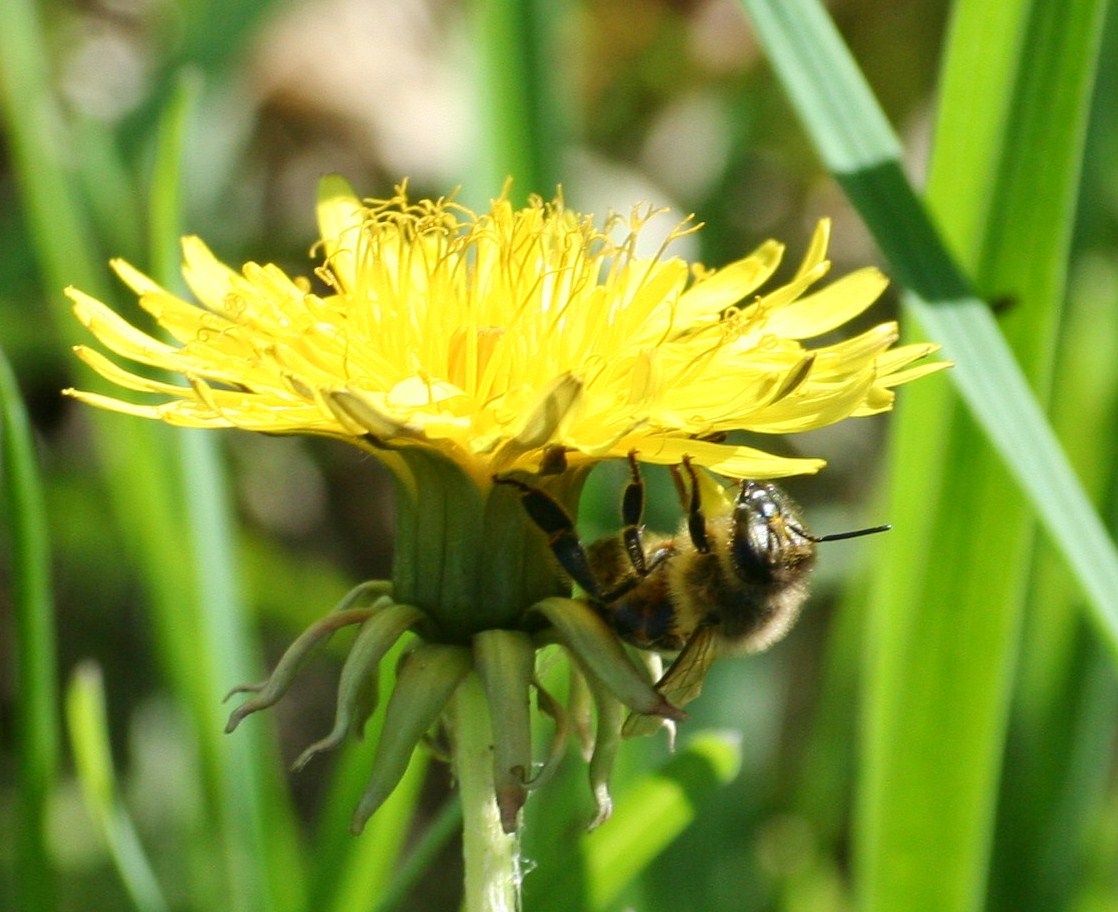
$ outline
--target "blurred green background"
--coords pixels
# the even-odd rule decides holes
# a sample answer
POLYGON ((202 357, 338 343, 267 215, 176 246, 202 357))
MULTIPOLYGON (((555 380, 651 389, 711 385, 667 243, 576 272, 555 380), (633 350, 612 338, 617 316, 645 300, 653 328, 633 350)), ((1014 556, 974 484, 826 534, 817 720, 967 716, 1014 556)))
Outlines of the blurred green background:
MULTIPOLYGON (((417 759, 399 797, 359 840, 344 831, 370 753, 366 741, 288 776, 286 765, 329 727, 341 648, 313 663, 277 710, 225 739, 221 695, 272 664, 291 638, 358 581, 390 575, 392 497, 385 473, 358 451, 336 443, 235 434, 178 434, 118 415, 97 415, 58 394, 64 386, 89 384, 68 348, 83 338, 60 293, 71 281, 133 316, 137 309, 106 269, 115 255, 175 284, 176 234, 199 233, 225 262, 268 261, 307 274, 318 176, 339 171, 364 195, 384 195, 405 176, 414 195, 441 195, 460 185, 463 202, 481 206, 514 173, 517 192, 550 194, 559 182, 571 207, 598 213, 648 200, 707 223, 687 254, 717 267, 772 236, 787 242, 793 263, 821 215, 833 217, 834 275, 883 259, 867 228, 813 150, 740 3, 730 0, 605 0, 499 3, 404 0, 4 2, 0 17, 0 341, 26 408, 43 503, 20 469, 18 416, 5 424, 3 545, 0 567, 0 834, 0 907, 7 909, 457 909, 461 893, 457 822, 447 768, 417 759)), ((824 550, 809 609, 792 637, 764 656, 717 665, 671 760, 660 740, 625 745, 615 783, 619 805, 656 782, 687 785, 664 806, 634 804, 587 842, 581 834, 592 808, 576 758, 527 808, 527 909, 1118 909, 1118 786, 1113 767, 1118 700, 1113 659, 1066 568, 1033 532, 1024 499, 979 442, 948 444, 949 381, 940 375, 912 400, 904 419, 943 434, 894 448, 894 468, 921 446, 920 482, 886 493, 888 419, 863 419, 768 445, 830 460, 821 476, 788 483, 819 534, 927 512, 929 528, 915 553, 871 539, 824 550), (935 797, 886 788, 868 685, 883 642, 867 624, 874 592, 911 570, 922 591, 976 585, 950 605, 940 640, 923 644, 923 654, 962 654, 974 617, 1003 610, 986 733, 974 735, 983 798, 956 812, 935 797), (731 756, 717 776, 687 771, 689 736, 719 728, 741 736, 714 741, 731 756), (638 876, 612 883, 591 859, 608 845, 638 876), (954 825, 971 852, 940 868, 937 840, 954 825), (949 522, 986 543, 985 563, 966 563, 967 539, 944 532, 949 522), (1017 573, 993 605, 979 584, 1008 566, 1017 573), (890 825, 932 845, 904 856, 890 825), (987 478, 951 476, 976 453, 987 478)), ((1105 4, 1051 2, 1050 15, 1093 28, 1098 80, 1068 102, 1087 138, 1071 155, 1065 243, 1048 298, 1031 311, 1030 289, 997 286, 997 271, 955 249, 1018 347, 1088 492, 1112 525, 1118 433, 1118 29, 1105 4), (1025 310, 1039 315, 1029 344, 1015 327, 1025 310)), ((829 10, 904 145, 904 169, 919 186, 949 119, 938 106, 969 79, 976 95, 997 79, 998 55, 945 62, 950 22, 975 4, 844 0, 829 10)), ((614 530, 623 466, 604 466, 590 480, 581 523, 587 538, 614 530)), ((944 729, 914 770, 968 765, 968 741, 944 729)), ((939 689, 933 673, 919 681, 948 719, 968 714, 965 674, 939 689)), ((673 529, 679 513, 666 478, 651 472, 650 527, 673 529)), ((1070 92, 1057 73, 1031 102, 1042 124, 1070 92)), ((1051 50, 1017 42, 1018 73, 1051 50)), ((865 318, 865 326, 896 315, 892 293, 865 318)), ((949 172, 935 187, 950 199, 949 172)), ((1062 502, 1043 505, 1060 523, 1062 502)))

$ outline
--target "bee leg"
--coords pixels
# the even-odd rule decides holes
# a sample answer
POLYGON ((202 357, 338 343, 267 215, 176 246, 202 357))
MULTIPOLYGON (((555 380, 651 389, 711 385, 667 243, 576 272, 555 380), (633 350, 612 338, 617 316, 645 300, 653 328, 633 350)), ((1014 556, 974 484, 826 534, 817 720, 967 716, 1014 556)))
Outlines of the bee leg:
POLYGON ((627 454, 630 468, 630 480, 624 492, 622 502, 622 517, 623 525, 621 536, 630 561, 639 578, 645 576, 649 571, 642 541, 641 534, 644 500, 644 485, 635 450, 627 454))
POLYGON ((672 551, 666 548, 656 549, 651 558, 645 553, 642 535, 644 528, 642 521, 644 514, 644 482, 634 449, 628 456, 629 470, 629 482, 622 497, 622 529, 618 536, 634 573, 629 574, 614 588, 606 592, 603 600, 608 605, 623 598, 640 584, 643 579, 671 555, 672 551))
POLYGON ((630 480, 623 495, 622 504, 622 514, 623 526, 620 536, 635 575, 626 578, 615 588, 606 593, 603 600, 608 604, 620 599, 639 584, 661 562, 668 557, 670 551, 662 549, 649 560, 645 552, 641 535, 644 499, 644 484, 634 450, 627 455, 630 468, 630 480))
POLYGON ((707 532, 705 516, 702 510, 698 478, 689 456, 683 456, 682 469, 688 473, 690 485, 689 489, 682 479, 679 467, 673 467, 672 472, 683 508, 687 511, 688 532, 694 547, 701 553, 709 553, 710 547, 707 532))
POLYGON ((550 549, 561 566, 574 581, 592 598, 601 600, 603 595, 591 567, 584 547, 578 536, 572 519, 564 507, 544 490, 509 477, 493 476, 494 483, 513 486, 519 490, 525 510, 533 521, 547 537, 550 549))

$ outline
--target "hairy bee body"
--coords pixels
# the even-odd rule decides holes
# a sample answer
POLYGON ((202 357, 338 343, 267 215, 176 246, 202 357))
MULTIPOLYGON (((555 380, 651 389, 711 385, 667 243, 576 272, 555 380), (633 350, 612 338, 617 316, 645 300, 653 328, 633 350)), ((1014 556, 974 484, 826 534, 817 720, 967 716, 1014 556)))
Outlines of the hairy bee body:
MULTIPOLYGON (((722 654, 762 651, 783 637, 795 622, 808 593, 808 577, 815 561, 816 544, 884 531, 887 525, 816 538, 803 525, 799 509, 782 489, 772 483, 743 480, 735 497, 716 496, 712 516, 703 510, 700 477, 686 458, 674 474, 686 517, 674 536, 645 533, 643 526, 643 484, 635 454, 629 456, 631 477, 622 504, 623 528, 585 547, 578 537, 572 517, 544 491, 516 479, 495 479, 520 489, 527 512, 546 535, 557 562, 580 588, 598 613, 619 637, 637 648, 678 655, 656 688, 678 707, 697 697, 710 665, 722 654)), ((626 733, 642 733, 642 724, 630 721, 626 733)))
POLYGON ((793 626, 808 592, 808 574, 814 562, 816 544, 804 535, 797 509, 777 486, 747 482, 732 512, 705 520, 704 541, 697 547, 685 522, 673 537, 647 534, 643 538, 649 570, 638 576, 620 536, 614 535, 596 541, 587 548, 588 560, 603 591, 623 593, 612 600, 595 600, 598 611, 621 638, 639 648, 668 653, 680 652, 699 630, 710 630, 718 653, 761 651, 780 639, 793 626))

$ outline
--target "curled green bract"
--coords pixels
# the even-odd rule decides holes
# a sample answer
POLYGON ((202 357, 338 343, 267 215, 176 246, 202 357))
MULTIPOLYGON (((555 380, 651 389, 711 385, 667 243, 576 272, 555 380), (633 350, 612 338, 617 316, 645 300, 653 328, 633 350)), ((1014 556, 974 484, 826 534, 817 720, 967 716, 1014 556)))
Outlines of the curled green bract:
POLYGON ((600 683, 591 679, 590 684, 597 712, 597 725, 589 762, 589 773, 591 790, 596 804, 596 814, 589 827, 593 829, 605 822, 612 813, 612 800, 609 790, 609 779, 621 740, 623 707, 600 683))
POLYGON ((323 646, 335 632, 345 626, 365 622, 374 612, 376 607, 390 602, 391 583, 383 581, 370 581, 357 586, 341 600, 332 612, 312 625, 288 648, 270 677, 262 683, 237 685, 228 693, 226 699, 238 693, 250 692, 256 694, 232 712, 226 726, 226 734, 234 731, 243 719, 252 713, 273 706, 286 692, 306 660, 323 646), (376 597, 373 606, 364 608, 352 606, 370 596, 376 597))
POLYGON ((686 714, 669 703, 652 685, 649 679, 630 659, 618 637, 595 610, 585 600, 553 597, 538 602, 533 608, 545 617, 554 628, 558 640, 579 658, 589 673, 595 676, 623 703, 637 713, 661 716, 677 721, 686 720, 686 714))
MULTIPOLYGON (((590 785, 597 809, 591 827, 607 820, 612 806, 607 783, 621 736, 621 724, 626 708, 637 716, 680 721, 686 715, 658 694, 648 673, 633 661, 612 630, 585 600, 555 597, 538 601, 523 614, 528 626, 539 628, 537 617, 548 623, 541 631, 492 629, 476 632, 467 643, 430 641, 420 638, 432 625, 424 609, 394 600, 392 583, 374 580, 356 587, 329 613, 311 625, 288 648, 266 681, 234 688, 231 692, 253 694, 230 714, 226 730, 232 733, 246 716, 271 706, 285 695, 304 663, 344 626, 359 627, 340 673, 334 722, 328 734, 305 749, 292 766, 301 771, 319 752, 337 747, 349 736, 361 738, 366 722, 378 705, 379 664, 405 634, 414 637, 403 655, 387 706, 368 785, 354 814, 350 828, 357 834, 400 782, 415 748, 442 722, 452 697, 467 675, 475 674, 488 704, 493 737, 492 768, 493 795, 502 829, 511 835, 520 829, 520 812, 531 789, 539 787, 556 767, 572 730, 577 731, 584 755, 588 758, 590 785), (571 658, 567 708, 543 687, 537 675, 536 659, 539 648, 558 644, 571 658), (535 760, 531 735, 531 696, 534 691, 541 711, 554 721, 554 732, 541 760, 535 760)), ((445 733, 453 742, 455 731, 449 725, 445 733)))
POLYGON ((307 748, 294 763, 295 769, 300 769, 318 752, 337 747, 348 733, 360 737, 368 719, 377 706, 377 669, 381 659, 402 634, 423 619, 423 612, 413 606, 390 603, 364 621, 350 650, 342 670, 339 682, 337 707, 334 726, 326 737, 307 748))

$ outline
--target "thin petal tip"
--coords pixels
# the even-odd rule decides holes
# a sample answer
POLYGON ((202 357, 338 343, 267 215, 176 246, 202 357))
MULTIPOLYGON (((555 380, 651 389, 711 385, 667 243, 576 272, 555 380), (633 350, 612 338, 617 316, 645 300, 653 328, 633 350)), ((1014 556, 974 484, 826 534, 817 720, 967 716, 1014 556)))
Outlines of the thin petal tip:
POLYGON ((339 173, 331 173, 320 177, 317 189, 317 198, 319 203, 326 203, 338 199, 351 199, 356 200, 356 194, 348 180, 339 173))

